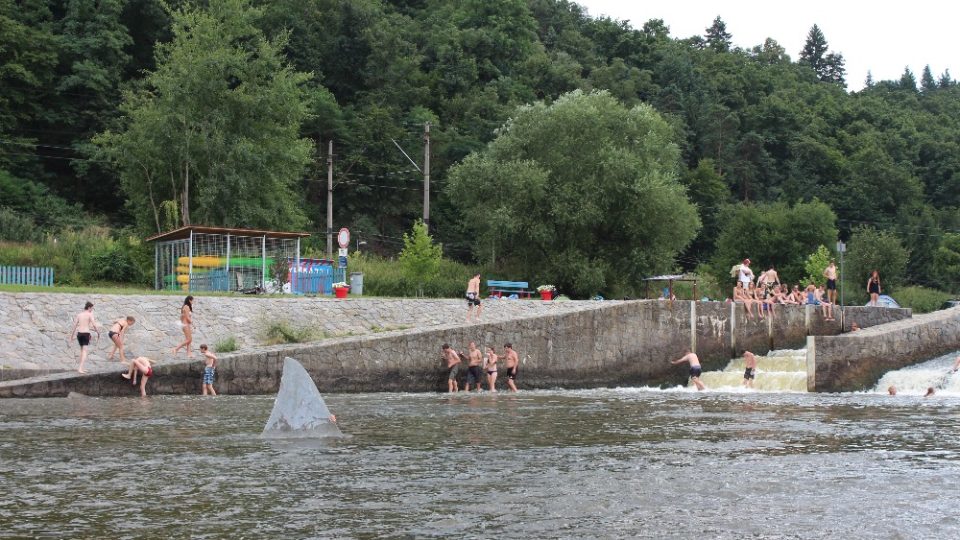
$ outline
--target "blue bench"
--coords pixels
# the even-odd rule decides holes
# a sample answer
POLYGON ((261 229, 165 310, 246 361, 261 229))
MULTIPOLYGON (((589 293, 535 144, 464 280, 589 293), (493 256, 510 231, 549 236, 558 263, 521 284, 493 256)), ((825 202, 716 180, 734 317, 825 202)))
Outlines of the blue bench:
POLYGON ((20 267, 0 266, 0 284, 38 286, 44 286, 53 287, 54 273, 53 268, 47 267, 20 267))
POLYGON ((528 282, 515 282, 509 281, 487 280, 488 293, 492 297, 501 298, 505 295, 509 295, 516 294, 523 297, 530 298, 533 291, 528 289, 529 285, 528 282))

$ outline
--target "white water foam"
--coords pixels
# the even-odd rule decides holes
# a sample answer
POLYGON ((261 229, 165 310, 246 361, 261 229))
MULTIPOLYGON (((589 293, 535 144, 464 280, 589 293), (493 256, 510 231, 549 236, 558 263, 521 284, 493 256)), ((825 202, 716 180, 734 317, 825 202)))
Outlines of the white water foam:
MULTIPOLYGON (((806 348, 796 350, 774 350, 763 356, 757 355, 757 366, 753 389, 754 391, 807 393, 806 348)), ((743 386, 743 377, 745 369, 745 360, 741 357, 730 361, 723 370, 703 373, 700 379, 708 389, 727 391, 751 391, 743 386)))
POLYGON ((952 368, 959 353, 955 352, 922 363, 886 373, 868 393, 887 393, 890 386, 896 387, 898 394, 913 395, 924 395, 928 388, 934 388, 937 395, 960 396, 960 372, 953 373, 952 368))

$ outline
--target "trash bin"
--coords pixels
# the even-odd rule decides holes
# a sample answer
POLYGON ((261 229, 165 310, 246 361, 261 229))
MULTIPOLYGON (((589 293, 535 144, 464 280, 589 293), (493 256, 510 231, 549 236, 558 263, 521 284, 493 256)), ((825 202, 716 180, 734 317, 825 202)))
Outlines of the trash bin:
POLYGON ((349 274, 350 280, 350 290, 351 294, 358 296, 363 294, 363 272, 354 272, 349 274))

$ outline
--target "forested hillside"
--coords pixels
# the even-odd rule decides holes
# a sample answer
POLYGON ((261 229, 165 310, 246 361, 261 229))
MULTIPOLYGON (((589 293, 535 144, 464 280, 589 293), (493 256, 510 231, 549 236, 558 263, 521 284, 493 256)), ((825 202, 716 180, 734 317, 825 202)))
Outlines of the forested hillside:
MULTIPOLYGON (((876 263, 897 281, 958 292, 960 281, 960 88, 948 72, 908 72, 896 81, 868 81, 863 91, 847 92, 842 57, 830 51, 828 37, 812 27, 803 51, 785 51, 773 37, 748 49, 735 48, 722 20, 705 20, 702 36, 673 36, 664 20, 632 24, 588 15, 574 3, 561 0, 209 0, 0 0, 0 240, 23 242, 93 223, 142 235, 186 223, 325 231, 327 143, 333 141, 335 224, 360 231, 370 248, 391 255, 422 210, 422 178, 397 146, 422 163, 424 123, 430 122, 432 201, 430 229, 447 257, 492 265, 491 271, 553 281, 578 294, 628 292, 631 286, 616 279, 587 279, 591 266, 616 276, 628 251, 636 275, 702 266, 719 276, 743 255, 788 267, 791 280, 802 278, 803 262, 821 243, 831 249, 838 236, 854 246, 879 237, 876 263), (682 183, 696 210, 672 247, 657 239, 657 229, 638 224, 633 235, 650 255, 631 252, 630 238, 597 231, 597 248, 572 249, 575 239, 558 234, 526 247, 518 224, 504 247, 476 240, 498 237, 497 220, 519 212, 503 205, 535 190, 560 205, 535 214, 545 227, 594 231, 588 219, 632 211, 634 196, 614 196, 588 213, 558 216, 559 208, 576 208, 573 199, 604 198, 604 177, 647 167, 663 173, 648 185, 682 183), (633 127, 648 121, 665 154, 638 143, 608 154, 582 177, 594 179, 579 192, 558 172, 572 167, 555 156, 557 167, 536 161, 555 147, 571 153, 582 147, 585 166, 615 142, 582 145, 575 137, 620 132, 608 122, 618 114, 631 123, 623 137, 645 137, 633 127), (531 143, 501 126, 538 101, 552 124, 531 143), (577 90, 584 114, 552 108, 561 96, 577 90), (489 183, 482 199, 471 195, 470 170, 489 183), (890 263, 883 256, 892 251, 907 257, 890 263), (581 269, 564 273, 561 257, 581 269), (610 174, 623 159, 632 165, 610 174), (596 132, 598 117, 610 128, 596 132)), ((652 211, 647 218, 679 229, 652 211)), ((681 200, 655 208, 686 208, 681 200)))

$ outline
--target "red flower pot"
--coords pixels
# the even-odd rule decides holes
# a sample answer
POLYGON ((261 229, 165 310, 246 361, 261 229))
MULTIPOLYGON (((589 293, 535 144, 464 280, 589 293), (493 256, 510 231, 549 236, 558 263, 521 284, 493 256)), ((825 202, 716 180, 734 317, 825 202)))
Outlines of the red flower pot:
POLYGON ((335 297, 339 299, 342 299, 347 298, 349 288, 343 287, 337 287, 339 288, 334 288, 335 297))
POLYGON ((553 291, 549 290, 542 290, 544 291, 540 291, 540 293, 542 300, 552 300, 553 295, 553 291))

